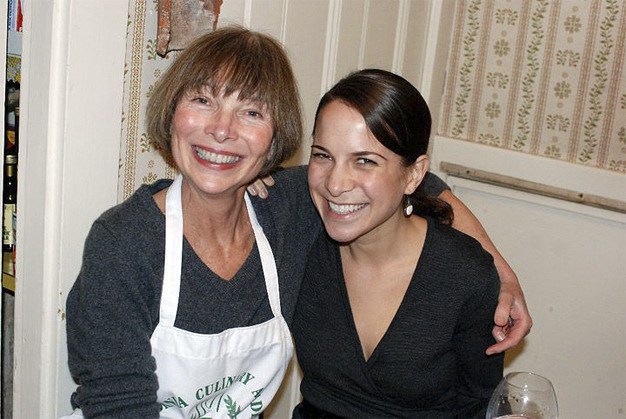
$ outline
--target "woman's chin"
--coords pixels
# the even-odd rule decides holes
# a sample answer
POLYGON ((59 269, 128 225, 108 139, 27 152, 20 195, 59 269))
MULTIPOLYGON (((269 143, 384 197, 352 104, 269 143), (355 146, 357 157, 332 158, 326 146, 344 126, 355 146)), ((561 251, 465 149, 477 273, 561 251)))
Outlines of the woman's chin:
POLYGON ((358 234, 348 231, 333 228, 325 225, 326 231, 329 237, 340 244, 348 244, 358 238, 358 234))

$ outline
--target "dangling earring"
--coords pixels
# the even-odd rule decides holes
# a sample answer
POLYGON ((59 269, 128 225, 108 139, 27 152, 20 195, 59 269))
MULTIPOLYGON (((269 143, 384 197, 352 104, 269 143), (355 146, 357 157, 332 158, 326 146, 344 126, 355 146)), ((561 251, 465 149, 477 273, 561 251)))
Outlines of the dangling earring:
POLYGON ((405 195, 405 199, 403 212, 405 216, 406 217, 410 217, 413 212, 413 206, 409 195, 405 195))

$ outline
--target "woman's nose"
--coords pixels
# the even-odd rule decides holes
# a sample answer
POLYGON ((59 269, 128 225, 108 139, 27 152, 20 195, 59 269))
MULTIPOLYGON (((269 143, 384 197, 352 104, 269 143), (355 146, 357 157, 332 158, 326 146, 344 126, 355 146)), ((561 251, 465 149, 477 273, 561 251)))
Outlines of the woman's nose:
POLYGON ((338 196, 347 191, 351 190, 354 184, 353 177, 350 169, 342 164, 336 164, 327 172, 326 187, 332 196, 338 196))
POLYGON ((212 116, 212 120, 210 124, 208 124, 207 129, 211 135, 217 140, 215 141, 222 142, 232 137, 233 116, 232 113, 226 110, 219 110, 212 116))

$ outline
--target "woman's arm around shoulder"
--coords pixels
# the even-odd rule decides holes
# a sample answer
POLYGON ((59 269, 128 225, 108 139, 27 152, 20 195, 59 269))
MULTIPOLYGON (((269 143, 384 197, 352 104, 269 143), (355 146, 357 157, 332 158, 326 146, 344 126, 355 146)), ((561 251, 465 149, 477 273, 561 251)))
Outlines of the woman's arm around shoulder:
POLYGON ((484 249, 493 256, 500 280, 500 291, 498 299, 498 305, 495 312, 493 334, 498 342, 487 348, 487 354, 493 354, 502 352, 518 344, 529 332, 532 326, 532 320, 525 302, 524 295, 516 275, 490 239, 480 222, 466 206, 449 190, 444 190, 438 197, 452 206, 454 214, 453 227, 473 237, 480 242, 484 249))

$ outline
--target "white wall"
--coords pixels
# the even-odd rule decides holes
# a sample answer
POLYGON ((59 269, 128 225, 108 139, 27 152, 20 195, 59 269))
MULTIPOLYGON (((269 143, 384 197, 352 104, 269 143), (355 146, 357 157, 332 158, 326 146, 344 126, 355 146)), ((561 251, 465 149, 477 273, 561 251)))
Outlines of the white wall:
MULTIPOLYGON (((626 236, 626 214, 547 197, 448 175, 447 180, 453 190, 477 215, 502 253, 520 278, 534 322, 533 329, 522 344, 506 353, 505 371, 531 371, 545 376, 553 382, 557 393, 560 417, 571 419, 604 418, 623 419, 626 409, 626 260, 623 243, 626 236)), ((626 202, 626 191, 623 174, 437 136, 435 143, 433 169, 438 170, 441 162, 455 163, 469 168, 590 195, 626 202)))

